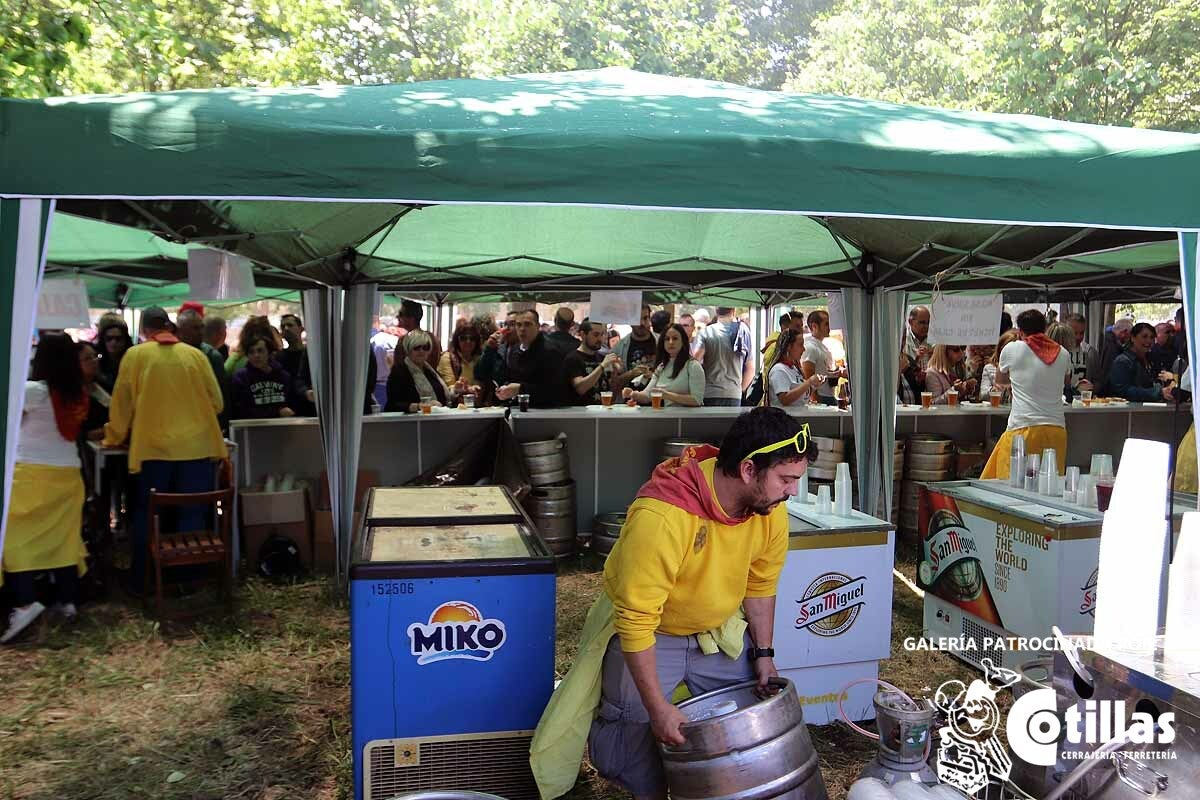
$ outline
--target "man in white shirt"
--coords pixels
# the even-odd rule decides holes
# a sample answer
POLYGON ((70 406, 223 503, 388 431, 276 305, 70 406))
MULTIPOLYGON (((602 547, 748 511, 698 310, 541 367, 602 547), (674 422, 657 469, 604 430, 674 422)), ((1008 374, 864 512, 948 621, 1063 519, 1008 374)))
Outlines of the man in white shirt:
POLYGON ((805 379, 822 376, 826 378, 818 383, 816 393, 818 402, 825 405, 836 405, 835 387, 839 378, 846 377, 845 370, 838 370, 831 352, 824 342, 830 333, 829 314, 824 311, 819 310, 809 313, 807 320, 809 333, 805 338, 805 348, 800 365, 805 379))
POLYGON ((1087 382, 1086 377, 1088 360, 1093 357, 1095 347, 1085 340, 1087 323, 1084 316, 1077 313, 1066 315, 1065 320, 1074 333, 1078 349, 1070 354, 1072 365, 1072 388, 1079 388, 1086 389, 1091 388, 1091 384, 1087 382))
POLYGON ((905 340, 903 348, 903 352, 908 356, 916 371, 915 379, 923 386, 926 368, 933 351, 932 346, 926 342, 930 325, 930 310, 923 306, 916 306, 910 310, 908 317, 908 326, 905 332, 905 340))
POLYGON ((1011 388, 1012 404, 1006 431, 997 444, 983 472, 982 478, 1009 478, 1012 438, 1018 434, 1023 436, 1027 454, 1039 454, 1049 447, 1056 451, 1059 475, 1064 473, 1067 441, 1064 407, 1064 389, 1071 381, 1071 359, 1068 351, 1045 335, 1046 317, 1039 311, 1031 308, 1018 315, 1016 323, 1021 339, 1006 346, 1000 355, 997 389, 1011 388))

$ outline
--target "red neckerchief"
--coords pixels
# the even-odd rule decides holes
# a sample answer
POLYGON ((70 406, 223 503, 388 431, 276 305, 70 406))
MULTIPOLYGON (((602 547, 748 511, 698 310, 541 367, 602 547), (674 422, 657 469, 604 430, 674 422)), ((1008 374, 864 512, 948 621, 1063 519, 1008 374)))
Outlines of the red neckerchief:
POLYGON ((1048 365, 1053 365, 1058 356, 1062 346, 1044 334, 1035 334, 1025 337, 1024 341, 1041 361, 1048 365))
POLYGON ((59 392, 53 390, 49 392, 58 431, 66 441, 74 442, 78 439, 89 410, 89 400, 87 395, 83 394, 73 402, 67 401, 59 392))
POLYGON ((713 490, 700 466, 701 462, 717 456, 720 449, 710 445, 687 447, 680 457, 661 462, 655 469, 649 481, 642 486, 636 497, 659 500, 682 509, 687 512, 729 526, 736 526, 748 520, 753 515, 737 518, 728 516, 717 502, 713 490))

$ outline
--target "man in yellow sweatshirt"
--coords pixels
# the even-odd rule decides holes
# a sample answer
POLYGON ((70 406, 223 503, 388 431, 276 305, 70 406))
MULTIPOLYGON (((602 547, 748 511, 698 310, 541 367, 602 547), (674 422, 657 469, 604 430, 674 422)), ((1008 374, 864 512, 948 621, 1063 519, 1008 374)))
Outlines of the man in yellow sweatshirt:
POLYGON ((592 762, 602 776, 621 785, 639 800, 666 797, 666 785, 657 743, 683 743, 680 726, 688 720, 669 700, 680 681, 696 694, 755 677, 765 691, 768 680, 777 675, 772 650, 776 588, 788 549, 788 520, 784 501, 798 492, 798 481, 816 455, 816 446, 808 441, 808 428, 781 409, 762 407, 738 417, 718 449, 708 446, 689 448, 681 458, 661 464, 630 507, 624 528, 604 568, 605 590, 615 610, 615 632, 604 654, 600 706, 587 741, 592 762), (734 659, 722 652, 704 653, 701 634, 722 627, 741 607, 748 623, 741 653, 734 659))
MULTIPOLYGON (((129 349, 123 358, 112 395, 109 422, 105 425, 103 444, 109 446, 129 445, 128 472, 140 475, 137 502, 133 511, 131 591, 136 594, 143 585, 148 531, 147 511, 150 489, 162 492, 205 492, 214 489, 215 461, 227 458, 227 451, 217 419, 223 408, 222 394, 207 358, 201 351, 182 343, 170 330, 170 322, 165 310, 153 306, 142 311, 141 343, 129 349)), ((200 530, 205 527, 205 509, 183 509, 177 516, 176 531, 200 530)))

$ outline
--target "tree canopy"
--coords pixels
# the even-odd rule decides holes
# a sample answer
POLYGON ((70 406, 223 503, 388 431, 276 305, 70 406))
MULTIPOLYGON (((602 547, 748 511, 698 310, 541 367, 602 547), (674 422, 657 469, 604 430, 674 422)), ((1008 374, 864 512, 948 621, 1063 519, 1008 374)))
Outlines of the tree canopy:
POLYGON ((1200 131, 1200 2, 1193 0, 531 0, 16 0, 0 5, 0 95, 20 97, 216 87, 375 83, 625 66, 648 72, 728 81, 761 88, 824 92, 937 106, 1035 114, 1076 121, 1200 131))

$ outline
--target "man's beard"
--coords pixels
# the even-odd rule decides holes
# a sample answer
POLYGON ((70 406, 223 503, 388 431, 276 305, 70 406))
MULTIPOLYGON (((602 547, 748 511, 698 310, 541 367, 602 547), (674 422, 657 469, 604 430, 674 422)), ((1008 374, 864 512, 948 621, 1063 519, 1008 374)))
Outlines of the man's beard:
POLYGON ((758 492, 756 497, 746 506, 747 510, 756 515, 765 516, 769 516, 779 505, 787 500, 786 496, 773 500, 769 499, 766 495, 766 492, 758 492))

